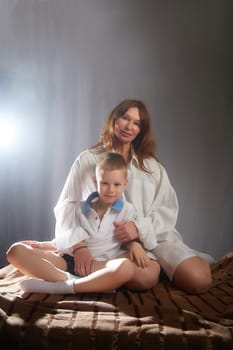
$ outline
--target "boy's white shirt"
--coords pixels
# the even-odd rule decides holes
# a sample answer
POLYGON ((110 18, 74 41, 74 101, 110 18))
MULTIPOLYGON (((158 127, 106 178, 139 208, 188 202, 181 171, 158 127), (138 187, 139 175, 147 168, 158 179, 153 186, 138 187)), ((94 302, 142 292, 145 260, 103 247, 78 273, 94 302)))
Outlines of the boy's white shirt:
POLYGON ((121 242, 114 237, 114 221, 133 221, 136 217, 136 212, 132 204, 127 202, 125 199, 121 198, 110 208, 106 212, 101 220, 94 209, 90 207, 90 202, 99 195, 94 191, 86 200, 79 203, 75 202, 70 202, 66 211, 66 223, 68 223, 68 230, 64 229, 61 233, 54 238, 53 242, 61 254, 66 253, 72 255, 72 246, 83 240, 87 241, 87 246, 95 260, 107 260, 115 258, 125 252, 125 250, 121 249, 121 242), (69 227, 69 224, 75 225, 69 227))

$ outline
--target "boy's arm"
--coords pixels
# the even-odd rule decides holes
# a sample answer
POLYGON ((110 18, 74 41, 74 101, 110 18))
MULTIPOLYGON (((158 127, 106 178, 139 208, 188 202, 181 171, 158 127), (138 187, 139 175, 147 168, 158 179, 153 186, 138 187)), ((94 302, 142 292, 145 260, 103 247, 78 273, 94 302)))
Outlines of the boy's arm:
POLYGON ((83 277, 89 275, 91 272, 91 263, 93 259, 92 255, 89 249, 88 250, 88 245, 86 241, 82 241, 77 244, 75 244, 72 248, 72 250, 74 258, 74 270, 76 274, 83 277))
POLYGON ((32 247, 33 248, 44 249, 42 250, 56 251, 56 247, 53 243, 52 241, 39 241, 29 240, 27 241, 22 241, 22 243, 26 244, 32 247))

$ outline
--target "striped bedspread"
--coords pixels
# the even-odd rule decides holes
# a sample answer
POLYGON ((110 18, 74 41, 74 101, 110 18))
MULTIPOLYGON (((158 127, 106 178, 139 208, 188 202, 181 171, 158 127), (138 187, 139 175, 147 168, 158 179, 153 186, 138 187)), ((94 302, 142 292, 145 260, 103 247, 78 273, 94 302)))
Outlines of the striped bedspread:
POLYGON ((121 289, 114 293, 102 294, 59 295, 37 294, 23 294, 18 284, 24 277, 10 265, 0 268, 0 344, 6 344, 5 349, 36 349, 97 350, 101 349, 108 350, 154 349, 169 350, 189 350, 193 349, 204 350, 215 350, 233 349, 233 252, 224 256, 212 265, 213 281, 213 287, 208 292, 201 295, 189 295, 177 289, 167 279, 161 279, 160 283, 154 288, 142 293, 132 292, 126 289, 121 289))

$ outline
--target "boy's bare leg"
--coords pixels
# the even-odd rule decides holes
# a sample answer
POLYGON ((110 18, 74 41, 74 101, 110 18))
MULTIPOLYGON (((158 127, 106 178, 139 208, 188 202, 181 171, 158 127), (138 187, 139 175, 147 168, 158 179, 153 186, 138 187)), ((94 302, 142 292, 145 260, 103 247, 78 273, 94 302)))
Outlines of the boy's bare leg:
POLYGON ((13 265, 21 272, 27 276, 39 278, 48 281, 65 281, 67 278, 66 267, 66 263, 64 259, 55 253, 37 248, 33 248, 23 243, 19 242, 12 245, 9 249, 7 253, 7 260, 13 265))
POLYGON ((135 264, 129 260, 125 258, 118 258, 104 262, 92 261, 92 272, 91 274, 76 280, 74 282, 73 288, 75 293, 97 292, 101 292, 113 290, 123 285, 128 281, 133 278, 135 271, 135 264))
POLYGON ((105 262, 93 262, 93 271, 91 274, 81 278, 72 280, 71 279, 64 281, 49 282, 37 279, 31 279, 22 281, 20 285, 24 292, 34 292, 39 293, 60 294, 81 293, 96 292, 105 292, 113 290, 125 284, 128 280, 132 279, 135 271, 135 264, 129 260, 125 258, 120 258, 105 262))
POLYGON ((79 279, 62 281, 52 282, 38 280, 28 280, 21 282, 22 289, 26 292, 32 292, 56 294, 78 293, 99 292, 103 292, 110 291, 125 285, 129 286, 129 288, 137 290, 144 290, 155 285, 158 280, 159 266, 156 262, 152 261, 148 268, 144 269, 137 267, 135 263, 126 258, 122 257, 122 258, 115 259, 105 262, 92 261, 92 273, 79 279))
POLYGON ((158 263, 154 260, 150 260, 149 266, 145 268, 138 267, 135 263, 128 259, 128 252, 120 258, 104 262, 92 261, 92 273, 89 275, 75 281, 74 284, 74 291, 82 293, 83 292, 92 292, 105 291, 118 288, 124 284, 130 289, 139 291, 148 289, 152 287, 158 283, 160 271, 160 267, 158 263))
MULTIPOLYGON (((143 268, 143 267, 137 265, 135 261, 132 262, 135 264, 135 271, 133 276, 131 280, 129 280, 126 284, 126 286, 130 289, 138 291, 142 291, 151 288, 157 284, 159 280, 160 273, 161 267, 160 269, 160 265, 156 260, 148 259, 149 262, 147 266, 143 268)), ((123 255, 121 255, 130 259, 130 254, 131 253, 127 252, 123 255)))

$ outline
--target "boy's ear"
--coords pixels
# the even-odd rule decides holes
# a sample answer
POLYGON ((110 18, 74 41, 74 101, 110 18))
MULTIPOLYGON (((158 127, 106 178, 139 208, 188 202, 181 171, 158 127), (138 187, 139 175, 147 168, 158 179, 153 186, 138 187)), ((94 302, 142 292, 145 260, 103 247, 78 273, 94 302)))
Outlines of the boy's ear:
POLYGON ((93 179, 95 184, 97 185, 97 180, 95 175, 94 174, 93 179))

